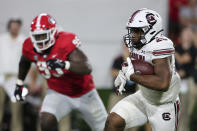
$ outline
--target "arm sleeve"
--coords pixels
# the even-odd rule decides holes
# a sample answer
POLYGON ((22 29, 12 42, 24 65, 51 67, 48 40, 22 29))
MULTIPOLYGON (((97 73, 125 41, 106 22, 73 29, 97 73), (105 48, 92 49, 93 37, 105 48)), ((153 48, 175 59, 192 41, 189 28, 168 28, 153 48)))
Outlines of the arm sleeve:
POLYGON ((27 74, 29 70, 31 65, 31 61, 27 58, 25 56, 21 56, 20 62, 19 63, 19 67, 18 78, 21 80, 25 80, 27 74))
POLYGON ((170 56, 174 54, 175 52, 175 48, 174 50, 173 43, 169 40, 164 40, 162 41, 161 41, 157 43, 153 46, 152 47, 151 53, 152 55, 152 60, 157 59, 165 58, 170 56))

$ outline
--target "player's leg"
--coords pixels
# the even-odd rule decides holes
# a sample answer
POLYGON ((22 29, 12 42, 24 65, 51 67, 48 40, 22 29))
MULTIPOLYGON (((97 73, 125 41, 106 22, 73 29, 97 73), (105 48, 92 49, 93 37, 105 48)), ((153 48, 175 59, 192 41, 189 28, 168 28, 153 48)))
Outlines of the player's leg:
POLYGON ((107 110, 109 113, 114 106, 116 104, 122 99, 127 96, 123 95, 116 96, 118 95, 114 92, 112 92, 109 97, 107 110))
POLYGON ((42 112, 40 116, 41 128, 42 131, 58 131, 58 122, 54 114, 53 114, 46 112, 42 112))
POLYGON ((105 122, 106 121, 107 113, 105 108, 95 88, 94 90, 93 90, 79 98, 80 104, 78 107, 78 110, 82 113, 84 120, 88 123, 92 130, 93 131, 103 131, 105 122))
POLYGON ((58 125, 59 131, 70 131, 71 129, 71 123, 70 116, 71 118, 70 112, 69 114, 63 117, 61 121, 60 121, 58 125))
POLYGON ((152 128, 152 131, 173 131, 177 130, 179 116, 180 108, 179 100, 178 100, 174 103, 169 103, 161 105, 151 105, 147 106, 147 112, 148 118, 152 128))
POLYGON ((48 89, 46 96, 45 96, 41 110, 40 120, 41 124, 41 127, 42 131, 57 131, 58 129, 58 123, 61 119, 63 117, 68 114, 71 110, 67 96, 61 94, 54 91, 50 89, 48 89))
POLYGON ((114 112, 113 112, 109 114, 106 121, 104 131, 111 131, 109 130, 118 131, 123 131, 125 129, 126 123, 124 119, 125 118, 123 118, 116 113, 114 112))
POLYGON ((138 90, 138 92, 123 99, 115 105, 111 112, 108 116, 105 126, 105 131, 122 131, 129 128, 139 126, 144 124, 147 122, 147 118, 145 112, 145 108, 142 100, 141 99, 141 94, 138 90))

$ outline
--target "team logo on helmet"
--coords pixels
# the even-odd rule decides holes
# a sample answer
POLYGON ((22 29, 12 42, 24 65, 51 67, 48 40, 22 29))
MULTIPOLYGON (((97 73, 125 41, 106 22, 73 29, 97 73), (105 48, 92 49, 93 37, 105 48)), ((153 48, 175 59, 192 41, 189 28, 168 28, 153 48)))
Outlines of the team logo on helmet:
POLYGON ((154 14, 150 13, 146 15, 146 18, 149 24, 154 25, 157 21, 155 18, 154 14))

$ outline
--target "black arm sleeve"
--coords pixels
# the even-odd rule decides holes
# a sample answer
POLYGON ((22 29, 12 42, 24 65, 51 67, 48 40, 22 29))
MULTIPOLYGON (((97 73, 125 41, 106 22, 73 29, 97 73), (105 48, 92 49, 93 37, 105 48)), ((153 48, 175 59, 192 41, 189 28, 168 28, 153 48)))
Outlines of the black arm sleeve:
POLYGON ((25 80, 27 74, 29 70, 31 65, 31 61, 27 58, 25 56, 21 56, 19 64, 19 66, 18 79, 23 80, 25 80))

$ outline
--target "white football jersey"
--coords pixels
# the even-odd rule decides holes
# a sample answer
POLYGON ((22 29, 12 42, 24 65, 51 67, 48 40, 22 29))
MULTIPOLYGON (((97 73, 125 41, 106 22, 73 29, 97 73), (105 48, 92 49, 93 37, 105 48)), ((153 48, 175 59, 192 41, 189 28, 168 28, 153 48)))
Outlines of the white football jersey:
POLYGON ((175 59, 174 54, 175 50, 173 44, 173 42, 169 39, 161 34, 159 34, 154 40, 149 43, 145 45, 140 49, 130 48, 131 58, 134 59, 138 59, 143 60, 152 64, 153 65, 152 61, 155 59, 168 58, 169 62, 170 69, 172 73, 172 76, 169 89, 165 92, 153 90, 145 87, 141 85, 139 85, 141 91, 143 96, 151 103, 155 104, 159 104, 175 101, 178 95, 180 86, 180 78, 178 74, 175 69, 175 59))

